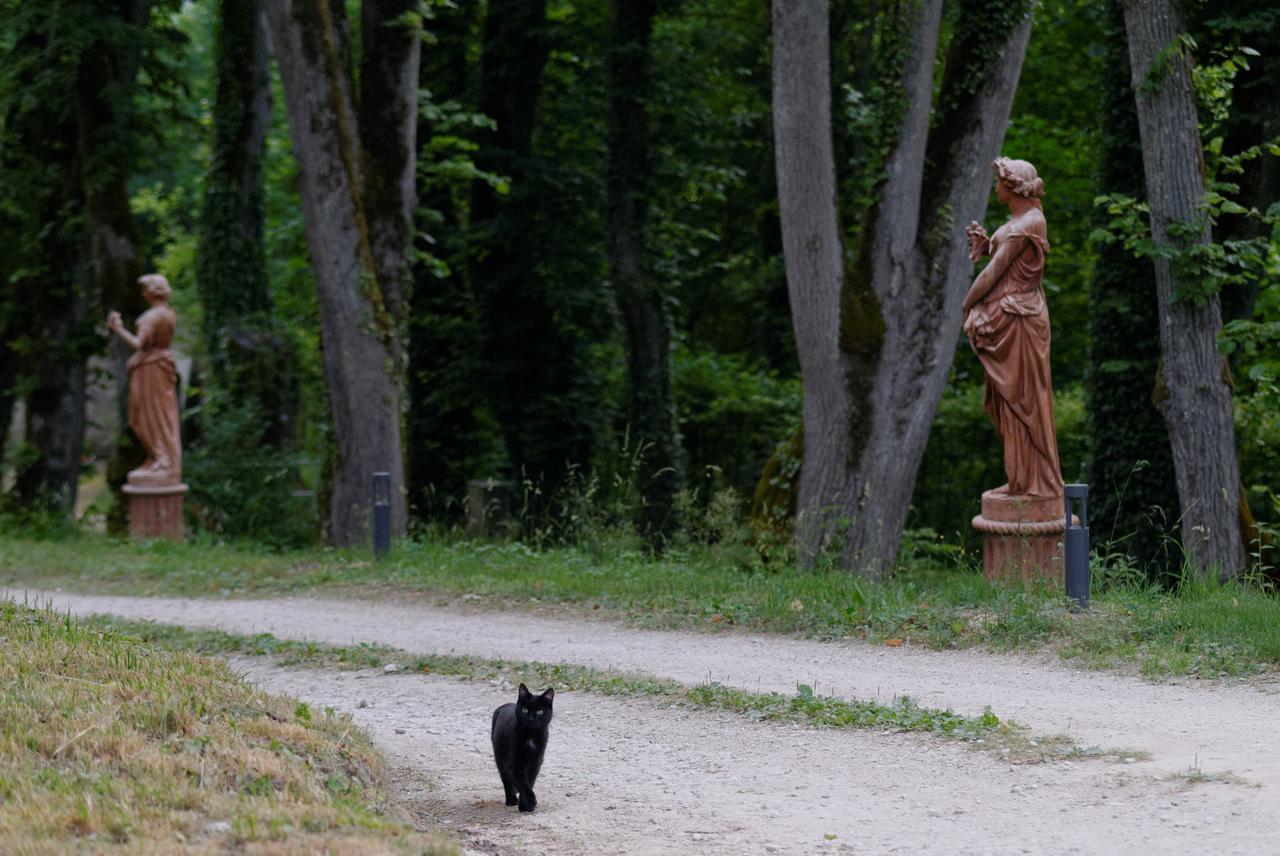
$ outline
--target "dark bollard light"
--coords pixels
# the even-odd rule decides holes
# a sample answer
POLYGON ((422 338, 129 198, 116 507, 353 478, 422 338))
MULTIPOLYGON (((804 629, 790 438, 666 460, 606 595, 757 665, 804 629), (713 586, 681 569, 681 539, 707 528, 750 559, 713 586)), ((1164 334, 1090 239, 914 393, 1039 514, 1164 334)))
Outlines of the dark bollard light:
POLYGON ((389 472, 374 472, 373 477, 373 503, 372 507, 373 523, 373 549, 375 557, 384 557, 388 552, 390 547, 391 523, 391 476, 389 472))
POLYGON ((1088 486, 1084 484, 1067 484, 1064 489, 1065 523, 1064 553, 1065 563, 1065 589, 1069 607, 1074 610, 1088 609, 1090 588, 1089 549, 1089 534, 1087 516, 1087 504, 1088 486), (1078 524, 1073 524, 1073 500, 1078 500, 1078 524))

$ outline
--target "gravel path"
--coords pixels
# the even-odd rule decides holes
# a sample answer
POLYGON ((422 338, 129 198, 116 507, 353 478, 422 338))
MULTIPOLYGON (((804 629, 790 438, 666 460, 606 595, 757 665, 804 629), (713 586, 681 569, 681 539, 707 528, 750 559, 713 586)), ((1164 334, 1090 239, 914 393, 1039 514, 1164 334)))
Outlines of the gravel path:
POLYGON ((976 714, 986 705, 1040 733, 1066 733, 1083 744, 1150 752, 1153 759, 1123 766, 1099 761, 1020 766, 932 738, 854 732, 827 732, 656 707, 650 702, 561 693, 538 811, 530 818, 506 811, 486 743, 488 714, 512 694, 509 689, 423 676, 288 671, 239 660, 252 679, 270 688, 353 713, 396 761, 400 785, 418 811, 456 829, 480 853, 681 853, 846 852, 1041 853, 1280 853, 1275 827, 1280 814, 1280 694, 1273 685, 1152 684, 1130 677, 1070 670, 1047 658, 994 655, 975 651, 937 652, 757 636, 632 630, 598 621, 307 598, 254 601, 152 599, 32 592, 29 596, 78 613, 102 612, 180 624, 338 643, 379 642, 414 651, 498 656, 643 671, 693 683, 710 679, 741 688, 793 692, 797 682, 812 683, 820 694, 885 699, 907 693, 922 704, 976 714), (1245 783, 1212 781, 1191 787, 1190 771, 1245 783))

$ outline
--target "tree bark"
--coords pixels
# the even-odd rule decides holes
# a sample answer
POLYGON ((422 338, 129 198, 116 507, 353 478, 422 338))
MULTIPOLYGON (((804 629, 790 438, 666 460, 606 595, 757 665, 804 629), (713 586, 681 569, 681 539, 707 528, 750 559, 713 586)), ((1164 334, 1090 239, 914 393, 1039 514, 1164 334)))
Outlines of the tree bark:
MULTIPOLYGON (((1179 294, 1179 288, 1195 285, 1178 281, 1178 272, 1168 256, 1157 256, 1155 266, 1162 349, 1156 400, 1168 425, 1181 507, 1182 542, 1192 568, 1200 577, 1230 577, 1244 570, 1246 559, 1239 517, 1239 482, 1229 370, 1216 345, 1222 322, 1218 294, 1196 301, 1179 294)), ((1210 241, 1209 227, 1200 210, 1205 194, 1203 163, 1189 56, 1179 41, 1186 31, 1172 0, 1124 0, 1125 19, 1141 139, 1152 234, 1157 246, 1178 251, 1210 241)))
POLYGON ((651 544, 658 548, 676 527, 675 499, 683 484, 683 463, 671 387, 670 364, 670 321, 662 292, 647 272, 645 239, 648 187, 650 177, 647 103, 649 83, 649 42, 657 0, 614 0, 614 39, 610 54, 610 111, 608 119, 608 249, 613 283, 626 334, 629 376, 629 422, 632 442, 640 458, 639 487, 643 503, 639 521, 651 544))
MULTIPOLYGON (((1177 570, 1177 491, 1166 423, 1151 401, 1160 348, 1158 300, 1152 263, 1116 243, 1100 246, 1090 287, 1089 314, 1090 366, 1086 381, 1086 403, 1092 447, 1089 455, 1091 476, 1090 516, 1095 540, 1104 544, 1112 540, 1156 578, 1177 570)), ((1109 0, 1104 15, 1104 54, 1101 102, 1102 145, 1099 172, 1100 185, 1107 191, 1145 199, 1137 115, 1130 87, 1129 59, 1120 0, 1109 0)))
POLYGON ((401 535, 405 532, 404 472, 401 439, 401 386, 395 370, 397 359, 396 319, 391 315, 379 281, 364 208, 361 150, 345 46, 349 41, 342 0, 268 0, 267 9, 284 91, 294 152, 299 165, 304 220, 321 313, 324 362, 329 388, 337 457, 329 513, 329 538, 339 546, 359 544, 368 534, 373 472, 388 471, 391 475, 392 534, 401 535))
MULTIPOLYGON (((118 310, 128 319, 135 318, 147 308, 136 282, 143 272, 128 190, 134 136, 126 129, 131 120, 124 105, 129 105, 136 82, 140 45, 135 42, 122 45, 120 39, 91 43, 80 59, 76 83, 79 155, 84 182, 85 209, 94 282, 102 311, 118 310)), ((146 452, 127 426, 127 373, 124 367, 132 351, 114 336, 108 346, 116 380, 119 433, 114 453, 107 465, 106 478, 114 500, 108 519, 108 530, 119 534, 127 530, 127 502, 121 491, 129 470, 141 464, 146 452)), ((142 28, 149 22, 151 0, 121 0, 113 11, 114 24, 142 28)))
POLYGON ((832 163, 826 2, 774 3, 774 87, 775 142, 787 272, 804 386, 804 457, 797 509, 797 544, 806 560, 837 549, 843 568, 873 576, 884 574, 894 561, 927 435, 946 381, 961 321, 960 306, 971 270, 961 224, 981 217, 991 184, 989 165, 999 149, 1030 32, 1029 4, 1011 4, 995 14, 981 3, 965 3, 949 53, 933 132, 930 127, 934 67, 942 16, 942 0, 901 5, 880 15, 882 26, 891 27, 904 46, 895 56, 903 103, 877 204, 868 213, 857 258, 846 270, 836 211, 834 169, 832 163))
POLYGON ((362 6, 362 53, 359 118, 363 156, 364 200, 375 271, 387 312, 396 323, 396 355, 398 371, 401 364, 401 324, 405 317, 405 284, 409 269, 408 260, 413 238, 413 212, 416 202, 417 137, 419 66, 422 40, 419 31, 402 19, 419 7, 419 0, 364 0, 362 6))

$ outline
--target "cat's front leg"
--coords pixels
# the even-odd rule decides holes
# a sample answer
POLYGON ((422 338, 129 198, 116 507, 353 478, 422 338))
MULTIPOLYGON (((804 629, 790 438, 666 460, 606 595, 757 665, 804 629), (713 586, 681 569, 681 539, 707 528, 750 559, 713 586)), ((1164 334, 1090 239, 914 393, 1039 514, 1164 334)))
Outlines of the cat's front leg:
POLYGON ((526 785, 519 788, 519 797, 518 804, 520 812, 530 812, 534 811, 537 805, 537 800, 531 786, 526 785))
POLYGON ((517 801, 516 790, 504 775, 503 779, 503 783, 505 798, 505 805, 509 807, 510 806, 517 805, 518 799, 517 801))

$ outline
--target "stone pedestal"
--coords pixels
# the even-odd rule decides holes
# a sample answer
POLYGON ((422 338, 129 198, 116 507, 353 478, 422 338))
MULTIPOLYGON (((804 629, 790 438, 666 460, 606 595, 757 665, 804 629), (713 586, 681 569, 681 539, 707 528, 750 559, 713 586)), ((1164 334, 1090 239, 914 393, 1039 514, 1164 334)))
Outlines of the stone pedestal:
POLYGON ((478 479, 468 481, 467 510, 467 536, 474 537, 487 535, 504 534, 514 526, 511 510, 515 500, 517 486, 515 482, 492 479, 478 479))
POLYGON ((1044 580, 1060 586, 1063 578, 1062 545, 1065 528, 1065 512, 1063 499, 1059 497, 1014 496, 994 490, 984 492, 982 499, 982 513, 973 519, 972 526, 983 534, 984 572, 988 580, 1001 582, 1044 580))
POLYGON ((186 484, 163 485, 163 486, 127 484, 121 489, 130 499, 130 535, 137 539, 167 538, 173 540, 180 540, 184 537, 183 514, 183 498, 188 489, 186 484))

